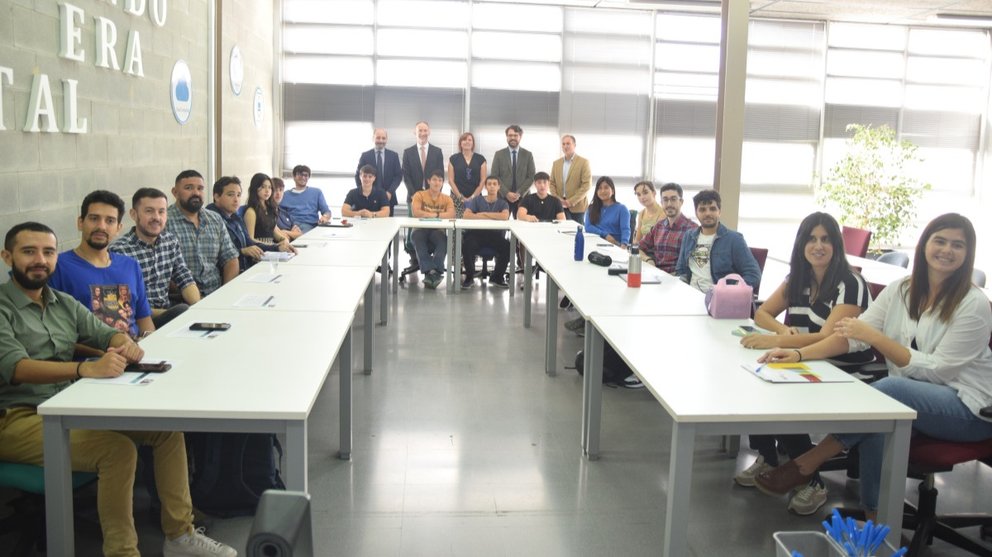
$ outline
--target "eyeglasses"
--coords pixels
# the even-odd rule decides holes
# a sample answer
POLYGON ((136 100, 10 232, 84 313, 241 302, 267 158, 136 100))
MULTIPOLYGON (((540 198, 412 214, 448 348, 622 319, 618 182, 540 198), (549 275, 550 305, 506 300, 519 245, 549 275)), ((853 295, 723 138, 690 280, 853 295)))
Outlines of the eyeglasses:
POLYGON ((681 199, 681 198, 676 196, 664 197, 664 195, 661 199, 663 204, 674 204, 682 200, 681 199))

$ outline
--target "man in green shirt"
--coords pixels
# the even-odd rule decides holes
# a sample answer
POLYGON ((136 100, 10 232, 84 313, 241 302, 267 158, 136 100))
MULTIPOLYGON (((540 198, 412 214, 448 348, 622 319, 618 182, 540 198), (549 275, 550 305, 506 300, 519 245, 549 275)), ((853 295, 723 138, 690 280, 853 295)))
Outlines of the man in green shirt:
MULTIPOLYGON (((42 421, 36 407, 70 385, 72 381, 85 377, 115 377, 122 374, 127 363, 141 360, 144 351, 126 335, 100 322, 89 310, 69 295, 46 286, 58 259, 55 233, 43 224, 29 222, 14 226, 6 235, 0 256, 11 269, 11 279, 0 286, 0 460, 43 465, 42 421), (106 352, 96 361, 72 362, 74 346, 77 342, 106 352)), ((132 510, 132 495, 137 453, 135 444, 153 446, 157 488, 162 501, 162 527, 166 537, 163 552, 166 557, 187 556, 236 556, 236 551, 194 531, 183 434, 172 432, 122 432, 74 430, 69 433, 72 470, 95 472, 98 476, 97 504, 104 539, 103 548, 105 556, 139 556, 132 510)))

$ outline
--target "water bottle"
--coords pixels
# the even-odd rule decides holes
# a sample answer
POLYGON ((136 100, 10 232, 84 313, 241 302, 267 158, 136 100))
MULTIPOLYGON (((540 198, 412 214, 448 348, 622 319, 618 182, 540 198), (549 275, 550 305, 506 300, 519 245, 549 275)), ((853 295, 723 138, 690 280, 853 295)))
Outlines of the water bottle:
POLYGON ((627 281, 628 287, 633 288, 639 288, 641 285, 641 267, 642 263, 640 258, 637 246, 631 246, 630 251, 630 255, 628 264, 627 281))
POLYGON ((574 261, 583 261, 584 257, 584 238, 583 231, 580 225, 577 229, 575 238, 574 243, 574 261))

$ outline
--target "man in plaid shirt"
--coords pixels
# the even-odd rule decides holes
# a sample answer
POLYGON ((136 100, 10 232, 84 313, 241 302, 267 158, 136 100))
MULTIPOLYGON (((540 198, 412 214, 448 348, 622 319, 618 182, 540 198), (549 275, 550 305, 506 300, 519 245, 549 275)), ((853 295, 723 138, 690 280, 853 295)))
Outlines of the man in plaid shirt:
POLYGON ((141 188, 133 194, 130 215, 135 224, 128 232, 111 244, 110 251, 133 257, 141 267, 147 298, 152 309, 152 320, 157 329, 185 311, 191 305, 200 300, 200 292, 191 272, 184 262, 179 241, 176 237, 165 230, 167 219, 167 196, 156 188, 141 188), (185 303, 172 305, 170 301, 169 291, 170 281, 177 287, 185 303))
POLYGON ((666 218, 659 220, 647 235, 642 238, 639 247, 643 258, 665 272, 674 274, 684 234, 699 226, 684 216, 681 211, 683 203, 683 191, 681 185, 674 183, 667 183, 660 188, 662 205, 666 218))

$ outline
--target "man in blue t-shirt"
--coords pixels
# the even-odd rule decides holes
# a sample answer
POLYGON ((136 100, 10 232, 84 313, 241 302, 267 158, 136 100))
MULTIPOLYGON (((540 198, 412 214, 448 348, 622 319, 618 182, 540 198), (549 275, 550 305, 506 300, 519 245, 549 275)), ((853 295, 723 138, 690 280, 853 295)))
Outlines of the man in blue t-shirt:
POLYGON ((369 165, 364 165, 359 172, 361 185, 348 193, 342 207, 342 216, 347 217, 376 218, 388 217, 390 210, 390 201, 384 190, 373 187, 376 179, 376 167, 369 165))
POLYGON ((305 233, 320 224, 328 222, 331 218, 331 212, 321 190, 307 186, 311 174, 310 167, 303 165, 296 165, 293 170, 295 188, 286 192, 280 205, 281 209, 289 212, 295 222, 305 233))
POLYGON ((81 233, 81 241, 78 247, 59 254, 59 262, 48 281, 52 288, 67 293, 91 310, 100 321, 136 339, 154 330, 141 269, 137 261, 127 256, 110 252, 107 248, 121 230, 125 206, 124 202, 117 194, 103 190, 97 190, 87 195, 83 200, 77 226, 81 233))
MULTIPOLYGON (((465 271, 465 277, 462 283, 462 289, 470 288, 474 285, 475 259, 482 248, 490 248, 496 252, 494 268, 489 280, 491 285, 501 288, 508 288, 505 276, 510 254, 509 243, 503 230, 469 230, 464 233, 462 252, 465 271)), ((470 198, 465 203, 465 212, 462 218, 469 219, 499 220, 504 221, 509 220, 509 203, 498 195, 500 190, 500 179, 496 176, 488 176, 485 183, 486 194, 470 198)))

